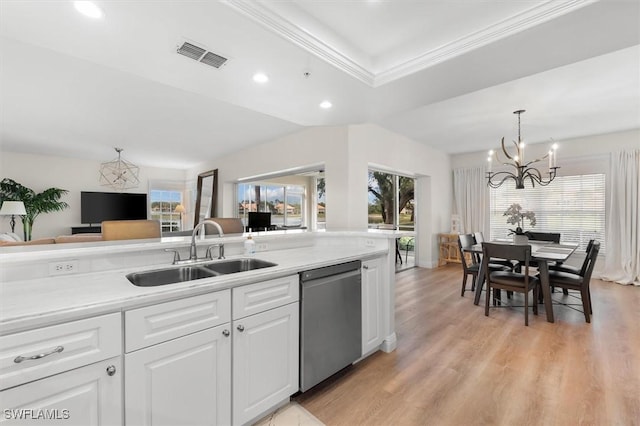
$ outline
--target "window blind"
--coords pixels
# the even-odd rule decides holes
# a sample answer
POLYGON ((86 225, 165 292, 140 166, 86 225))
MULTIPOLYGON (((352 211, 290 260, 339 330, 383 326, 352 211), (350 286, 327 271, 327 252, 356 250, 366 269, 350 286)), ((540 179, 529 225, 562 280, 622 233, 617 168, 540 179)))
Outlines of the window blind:
POLYGON ((509 239, 509 229, 515 229, 515 225, 507 224, 504 213, 512 203, 519 203, 525 211, 534 211, 536 218, 536 226, 532 228, 526 219, 523 227, 524 231, 561 233, 561 242, 580 244, 578 250, 585 250, 590 239, 598 239, 601 244, 601 253, 606 252, 605 241, 605 212, 606 206, 604 173, 558 177, 546 187, 516 189, 514 184, 506 183, 500 187, 490 190, 490 230, 492 239, 509 239))

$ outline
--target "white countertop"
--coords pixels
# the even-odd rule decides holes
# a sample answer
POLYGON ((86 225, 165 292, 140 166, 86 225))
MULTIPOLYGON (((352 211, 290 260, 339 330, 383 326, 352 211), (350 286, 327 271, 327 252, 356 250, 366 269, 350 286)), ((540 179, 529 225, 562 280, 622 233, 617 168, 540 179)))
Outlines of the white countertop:
MULTIPOLYGON (((336 245, 331 247, 323 246, 314 246, 257 253, 256 258, 276 263, 277 266, 239 273, 153 287, 136 287, 124 276, 128 273, 146 270, 159 269, 158 265, 147 267, 135 267, 105 271, 17 281, 2 283, 0 298, 0 335, 28 329, 141 306, 233 287, 298 273, 305 270, 353 260, 370 258, 386 254, 388 250, 377 247, 352 247, 336 245)), ((237 258, 243 256, 232 256, 227 259, 237 258)))

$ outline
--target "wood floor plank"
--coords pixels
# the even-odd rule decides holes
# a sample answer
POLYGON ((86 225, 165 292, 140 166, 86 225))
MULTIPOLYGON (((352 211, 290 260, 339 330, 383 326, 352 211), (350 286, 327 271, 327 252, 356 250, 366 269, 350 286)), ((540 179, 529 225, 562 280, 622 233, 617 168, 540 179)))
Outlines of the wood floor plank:
MULTIPOLYGON (((547 323, 543 308, 537 317, 530 312, 528 328, 524 326, 523 308, 492 308, 488 318, 484 314, 484 304, 474 306, 471 291, 460 297, 462 269, 456 264, 434 269, 415 268, 396 274, 396 330, 399 346, 390 354, 379 352, 333 376, 313 389, 296 397, 296 401, 327 425, 578 425, 640 425, 640 288, 592 280, 593 315, 591 324, 584 323, 584 314, 563 306, 554 306, 555 324, 547 323)), ((522 304, 521 296, 514 296, 513 304, 522 304)), ((555 292, 553 298, 564 299, 562 293, 555 292)))

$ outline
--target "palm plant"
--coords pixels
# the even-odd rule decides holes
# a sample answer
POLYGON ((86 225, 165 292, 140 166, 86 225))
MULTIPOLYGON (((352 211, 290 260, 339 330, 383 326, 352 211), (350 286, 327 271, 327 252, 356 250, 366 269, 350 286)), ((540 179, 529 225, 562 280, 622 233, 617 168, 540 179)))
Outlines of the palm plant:
POLYGON ((27 214, 21 217, 23 226, 24 240, 29 241, 31 240, 33 224, 37 216, 42 213, 48 213, 57 211, 61 211, 69 207, 67 203, 59 199, 69 191, 56 188, 50 188, 38 193, 9 178, 4 178, 0 183, 0 201, 23 201, 25 208, 27 214))

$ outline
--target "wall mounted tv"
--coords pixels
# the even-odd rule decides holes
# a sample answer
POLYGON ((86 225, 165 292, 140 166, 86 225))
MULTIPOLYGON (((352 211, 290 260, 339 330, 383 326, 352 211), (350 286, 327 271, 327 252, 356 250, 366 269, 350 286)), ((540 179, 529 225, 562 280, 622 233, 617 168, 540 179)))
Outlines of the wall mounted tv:
POLYGON ((86 224, 99 224, 103 221, 110 220, 134 220, 147 219, 147 194, 141 193, 120 193, 98 192, 89 192, 81 191, 81 223, 86 224))

